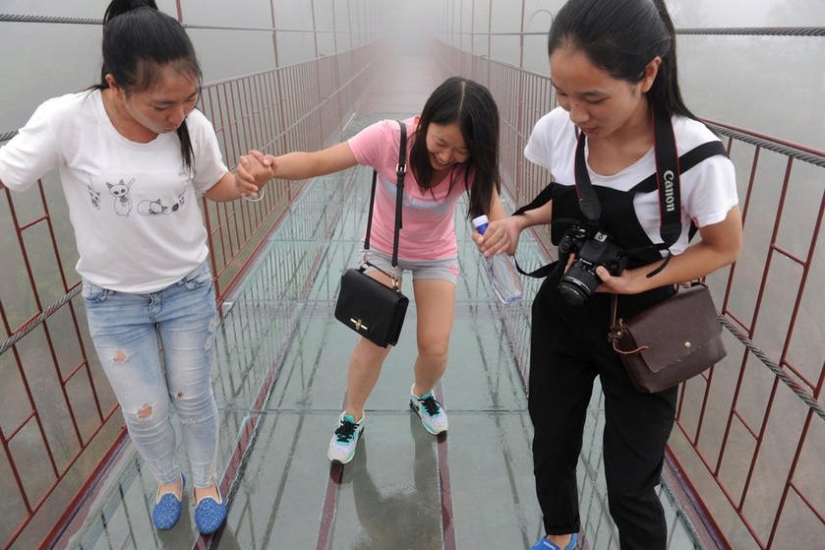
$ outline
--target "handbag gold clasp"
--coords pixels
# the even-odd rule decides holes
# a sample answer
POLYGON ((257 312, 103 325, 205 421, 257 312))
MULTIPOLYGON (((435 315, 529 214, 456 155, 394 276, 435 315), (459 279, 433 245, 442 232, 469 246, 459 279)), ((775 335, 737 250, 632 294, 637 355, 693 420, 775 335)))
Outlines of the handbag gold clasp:
POLYGON ((360 332, 363 327, 364 330, 368 330, 368 326, 364 325, 361 319, 352 319, 351 317, 350 322, 354 323, 354 329, 358 332, 360 332))

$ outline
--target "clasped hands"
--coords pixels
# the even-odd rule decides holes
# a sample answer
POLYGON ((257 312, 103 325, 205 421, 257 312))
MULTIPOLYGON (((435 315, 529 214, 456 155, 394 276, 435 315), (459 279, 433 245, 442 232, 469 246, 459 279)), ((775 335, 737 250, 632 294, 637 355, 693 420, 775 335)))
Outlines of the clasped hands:
POLYGON ((236 171, 236 186, 241 196, 245 198, 250 197, 257 199, 262 197, 259 193, 264 184, 274 177, 274 158, 270 155, 265 155, 259 151, 255 150, 250 150, 246 155, 242 155, 239 159, 236 171))

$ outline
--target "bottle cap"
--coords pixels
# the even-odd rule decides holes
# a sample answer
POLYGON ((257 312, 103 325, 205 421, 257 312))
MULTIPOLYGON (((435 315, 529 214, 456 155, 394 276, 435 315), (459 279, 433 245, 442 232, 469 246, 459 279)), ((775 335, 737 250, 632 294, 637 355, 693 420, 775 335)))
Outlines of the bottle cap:
POLYGON ((479 233, 483 234, 489 222, 487 215, 481 215, 473 219, 472 222, 474 226, 479 232, 479 233))

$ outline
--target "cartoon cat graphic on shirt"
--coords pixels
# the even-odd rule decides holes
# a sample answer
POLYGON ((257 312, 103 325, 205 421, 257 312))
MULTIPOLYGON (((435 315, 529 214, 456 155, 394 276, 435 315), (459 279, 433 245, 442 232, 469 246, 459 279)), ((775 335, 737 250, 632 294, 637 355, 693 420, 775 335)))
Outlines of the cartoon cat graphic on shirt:
POLYGON ((170 206, 164 203, 163 199, 145 200, 139 202, 137 209, 138 214, 143 215, 150 216, 170 214, 178 211, 183 205, 185 201, 185 189, 175 194, 175 202, 170 206))
MULTIPOLYGON (((169 214, 177 211, 185 204, 185 189, 175 193, 175 201, 170 205, 165 204, 163 199, 141 200, 137 206, 137 211, 138 215, 151 216, 169 214)), ((122 178, 118 183, 114 184, 105 182, 109 192, 113 197, 113 207, 116 214, 120 216, 128 217, 132 210, 132 200, 130 194, 131 187, 136 178, 132 178, 127 184, 122 178)), ((93 197, 92 202, 93 206, 97 208, 99 203, 93 197)))
POLYGON ((129 194, 131 186, 134 182, 136 178, 132 178, 127 184, 122 178, 118 183, 114 184, 106 182, 109 192, 114 198, 113 204, 115 213, 120 216, 128 217, 132 208, 132 202, 129 194))

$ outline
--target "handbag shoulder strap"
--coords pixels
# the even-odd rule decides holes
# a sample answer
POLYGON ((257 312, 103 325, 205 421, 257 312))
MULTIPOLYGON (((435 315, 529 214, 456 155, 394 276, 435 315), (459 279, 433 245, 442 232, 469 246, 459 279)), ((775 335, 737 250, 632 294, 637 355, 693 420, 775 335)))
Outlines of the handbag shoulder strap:
MULTIPOLYGON (((406 171, 406 145, 407 131, 406 126, 402 121, 398 121, 400 128, 400 137, 399 156, 396 171, 397 180, 395 220, 392 262, 393 267, 397 266, 399 238, 400 229, 402 225, 402 211, 404 182, 406 171)), ((369 249, 369 245, 373 212, 377 182, 377 173, 374 169, 373 173, 370 203, 364 246, 365 251, 369 249)))
POLYGON ((392 265, 394 268, 397 264, 400 228, 402 227, 402 210, 403 200, 404 182, 406 171, 406 145, 407 131, 406 126, 402 121, 398 121, 400 128, 400 142, 398 163, 396 169, 397 180, 395 221, 392 265))

